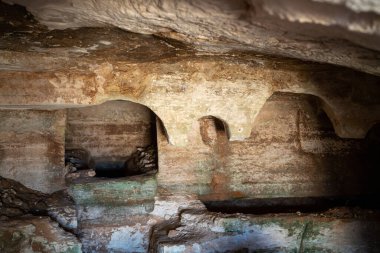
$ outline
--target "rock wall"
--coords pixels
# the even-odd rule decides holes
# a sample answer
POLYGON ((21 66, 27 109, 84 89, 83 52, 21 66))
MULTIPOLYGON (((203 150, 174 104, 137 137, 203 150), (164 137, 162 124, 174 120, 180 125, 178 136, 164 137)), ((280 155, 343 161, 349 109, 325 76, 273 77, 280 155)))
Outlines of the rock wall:
MULTIPOLYGON (((200 55, 180 46, 172 45, 153 37, 146 37, 126 33, 116 30, 98 29, 93 31, 66 31, 65 38, 70 36, 76 40, 63 42, 68 43, 58 50, 53 48, 53 42, 46 38, 42 41, 48 44, 47 48, 35 50, 33 42, 42 43, 39 39, 34 42, 31 38, 25 47, 8 51, 0 51, 4 70, 0 72, 0 106, 4 108, 62 108, 83 105, 94 105, 110 100, 126 100, 139 103, 148 107, 162 120, 171 144, 185 146, 188 142, 187 136, 194 122, 205 116, 214 116, 226 122, 230 140, 242 140, 250 136, 254 120, 266 100, 276 91, 311 94, 321 98, 324 109, 331 120, 338 135, 345 138, 364 138, 369 129, 375 124, 380 116, 380 104, 378 100, 377 77, 342 68, 290 60, 259 56, 254 54, 230 55, 200 55), (84 35, 88 43, 104 40, 112 44, 94 46, 94 50, 83 52, 78 49, 84 35), (49 56, 45 57, 46 52, 54 53, 54 57, 49 56), (62 59, 62 66, 56 63, 57 59, 62 59), (125 50, 124 54, 117 53, 117 50, 125 50), (370 113, 366 107, 371 106, 370 113), (159 53, 154 53, 156 47, 159 53), (144 61, 138 60, 140 56, 144 61)), ((4 43, 14 43, 6 36, 4 43)), ((54 36, 46 34, 38 32, 39 36, 54 36)))
POLYGON ((78 108, 67 109, 67 123, 65 145, 65 149, 83 149, 87 150, 97 166, 124 166, 125 162, 138 147, 144 147, 155 144, 155 116, 147 107, 127 101, 111 101, 100 105, 78 108))
POLYGON ((5 253, 22 252, 67 252, 78 253, 82 252, 81 247, 82 246, 75 236, 65 231, 59 227, 47 217, 33 217, 25 218, 25 217, 6 222, 0 220, 0 250, 5 253))
POLYGON ((162 131, 158 130, 159 169, 158 180, 161 187, 170 189, 176 192, 193 192, 201 195, 204 200, 225 200, 237 198, 319 197, 370 194, 374 192, 375 186, 367 183, 370 178, 377 174, 367 167, 365 144, 363 140, 343 139, 336 136, 330 121, 321 108, 319 99, 309 95, 301 95, 285 93, 275 93, 267 101, 259 113, 252 127, 251 137, 243 141, 228 141, 226 126, 223 122, 215 118, 202 118, 193 127, 193 135, 188 137, 193 141, 188 147, 181 148, 169 144, 162 131))
POLYGON ((378 183, 380 103, 378 2, 371 0, 187 1, 104 1, 92 0, 32 1, 14 0, 25 5, 41 23, 21 6, 0 4, 0 252, 301 252, 379 252, 380 188, 378 183), (97 162, 123 162, 132 154, 131 164, 145 174, 117 178, 93 177, 94 170, 74 170, 74 163, 66 167, 72 171, 65 179, 64 149, 80 148, 88 150, 97 162), (135 151, 136 147, 152 144, 156 125, 158 154, 153 146, 135 151), (158 171, 144 171, 155 166, 158 156, 158 171), (69 27, 77 29, 50 30, 69 27))
POLYGON ((23 0, 6 0, 11 3, 18 3, 27 7, 43 24, 56 29, 87 27, 99 27, 107 25, 112 25, 128 31, 146 34, 155 34, 162 36, 192 43, 199 49, 203 51, 224 52, 237 50, 252 50, 258 52, 297 58, 307 60, 330 63, 358 69, 379 75, 379 68, 376 63, 379 53, 379 36, 380 32, 379 17, 379 1, 346 0, 340 1, 331 0, 325 1, 301 0, 262 0, 236 1, 222 0, 218 1, 208 0, 174 0, 152 1, 147 6, 145 0, 135 1, 114 0, 110 1, 92 0, 65 0, 53 2, 46 0, 35 1, 23 0))
POLYGON ((31 188, 37 190, 50 193, 65 188, 64 177, 66 173, 64 166, 64 155, 66 116, 65 110, 46 111, 29 110, 0 110, 0 176, 14 179, 31 188))
POLYGON ((379 247, 378 236, 379 230, 373 226, 375 222, 356 220, 349 217, 342 218, 326 215, 328 217, 321 217, 311 215, 266 217, 258 217, 247 215, 223 215, 206 213, 202 214, 189 212, 182 212, 180 219, 181 226, 168 232, 168 237, 157 243, 158 252, 172 253, 176 252, 377 252, 379 247))

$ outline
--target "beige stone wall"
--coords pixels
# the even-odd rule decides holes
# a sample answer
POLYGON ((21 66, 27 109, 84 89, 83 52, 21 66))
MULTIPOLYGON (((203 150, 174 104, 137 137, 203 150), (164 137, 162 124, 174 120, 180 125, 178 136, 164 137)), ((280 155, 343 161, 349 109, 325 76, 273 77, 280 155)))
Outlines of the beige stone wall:
POLYGON ((134 103, 126 101, 110 101, 99 105, 77 108, 73 108, 67 109, 66 149, 76 149, 78 148, 88 150, 94 161, 123 162, 135 151, 137 147, 145 147, 155 142, 155 136, 153 131, 155 131, 155 116, 147 107, 134 103))
POLYGON ((17 180, 26 186, 44 192, 52 192, 61 189, 65 187, 64 178, 65 173, 64 166, 64 137, 66 118, 66 114, 64 110, 49 111, 27 110, 0 110, 0 176, 17 180))
POLYGON ((337 137, 330 122, 318 104, 319 99, 309 95, 301 95, 285 93, 276 93, 267 101, 254 122, 251 135, 246 141, 236 141, 228 142, 226 132, 221 126, 216 131, 211 119, 203 120, 193 127, 194 134, 193 143, 186 148, 181 148, 169 145, 159 131, 159 185, 174 191, 190 191, 198 193, 206 200, 221 200, 239 198, 315 197, 353 195, 369 193, 371 186, 365 183, 371 173, 366 170, 363 154, 363 140, 343 139, 337 137), (204 138, 196 137, 197 133, 204 138))

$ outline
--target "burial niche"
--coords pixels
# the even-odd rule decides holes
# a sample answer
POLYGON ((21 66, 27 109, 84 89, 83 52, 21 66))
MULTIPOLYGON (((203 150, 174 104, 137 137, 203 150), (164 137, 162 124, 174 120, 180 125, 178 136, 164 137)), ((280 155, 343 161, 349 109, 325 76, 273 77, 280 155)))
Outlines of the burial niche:
POLYGON ((127 101, 109 101, 102 104, 85 107, 67 109, 67 122, 65 146, 65 164, 68 171, 69 178, 88 177, 94 176, 99 177, 109 177, 111 178, 136 175, 155 172, 157 171, 156 116, 150 109, 145 106, 135 103, 127 101))

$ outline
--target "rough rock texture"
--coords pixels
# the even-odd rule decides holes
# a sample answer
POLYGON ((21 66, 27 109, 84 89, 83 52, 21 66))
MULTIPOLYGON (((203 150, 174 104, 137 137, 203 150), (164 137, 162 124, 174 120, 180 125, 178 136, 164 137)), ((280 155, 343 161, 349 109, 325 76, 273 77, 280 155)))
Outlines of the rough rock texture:
POLYGON ((380 118, 378 81, 377 77, 328 65, 315 64, 287 59, 270 57, 251 52, 236 51, 223 54, 214 54, 207 52, 196 52, 192 48, 177 41, 159 39, 154 37, 132 34, 115 29, 101 28, 58 31, 46 31, 38 25, 21 18, 3 24, 4 30, 11 30, 1 36, 0 66, 3 70, 0 74, 0 106, 8 108, 47 108, 68 107, 103 103, 108 100, 121 99, 140 103, 150 108, 163 121, 170 143, 177 145, 184 145, 188 142, 187 135, 195 121, 205 116, 215 116, 227 122, 230 140, 241 140, 250 136, 252 125, 260 109, 273 92, 281 91, 312 94, 319 97, 323 102, 323 106, 340 137, 363 138, 374 123, 380 118))
POLYGON ((18 182, 11 179, 0 177, 0 218, 11 218, 29 214, 38 215, 48 215, 66 229, 74 231, 77 227, 76 209, 73 200, 67 193, 67 191, 58 191, 50 195, 30 189, 18 182))
POLYGON ((92 0, 65 0, 52 2, 47 0, 31 1, 27 0, 10 0, 6 2, 23 4, 44 24, 52 28, 72 28, 111 25, 136 33, 153 34, 185 41, 191 42, 206 51, 225 51, 241 49, 292 57, 308 60, 331 63, 350 67, 376 74, 380 74, 378 61, 380 40, 380 4, 374 0, 370 1, 354 0, 347 1, 277 0, 220 1, 208 0, 186 0, 142 1, 130 1, 114 0, 110 1, 92 0))
POLYGON ((1 192, 0 251, 79 252, 81 243, 83 252, 379 252, 379 217, 376 209, 360 212, 355 208, 336 213, 315 211, 338 205, 378 208, 380 188, 378 182, 380 101, 379 52, 379 4, 373 0, 183 1, 99 1, 95 0, 21 1, 45 24, 54 27, 102 26, 50 31, 22 7, 0 4, 0 174, 17 180, 29 187, 49 193, 65 187, 65 175, 76 179, 66 181, 70 198, 62 190, 49 195, 28 189, 11 180, 1 181, 1 192), (138 169, 146 161, 158 160, 158 172, 135 176, 110 179, 96 171, 98 177, 87 177, 92 159, 109 170, 115 160, 123 166, 129 155, 138 169), (44 215, 53 218, 18 217, 26 213, 35 214, 36 199, 42 196, 44 215), (155 144, 155 125, 157 129, 158 154, 135 149, 155 144), (211 213, 205 209, 230 212, 233 204, 236 208, 233 212, 252 210, 253 215, 211 213), (68 164, 80 165, 73 149, 82 154, 88 165, 75 170, 68 164), (311 213, 303 216, 307 204, 311 213), (116 27, 145 34, 130 33, 116 27))
POLYGON ((156 146, 152 145, 145 147, 138 147, 136 152, 133 153, 130 158, 126 161, 125 165, 125 169, 126 171, 125 175, 131 175, 142 174, 150 172, 157 172, 158 165, 157 164, 157 150, 156 146))
POLYGON ((378 221, 347 218, 327 217, 319 217, 319 215, 290 215, 266 216, 232 215, 228 216, 214 213, 202 213, 182 212, 180 220, 180 226, 174 230, 170 230, 167 237, 158 242, 157 251, 161 253, 198 252, 377 252, 380 247, 378 221))
POLYGON ((77 253, 81 252, 81 244, 76 237, 60 228, 57 224, 52 222, 49 218, 43 217, 23 217, 25 218, 14 219, 10 221, 0 221, 0 251, 5 253, 24 252, 59 253, 77 253))
POLYGON ((193 141, 186 147, 177 147, 169 144, 162 131, 158 131, 159 170, 158 181, 160 186, 176 192, 192 192, 202 195, 204 200, 222 200, 240 198, 316 197, 357 195, 378 193, 377 182, 371 179, 378 176, 377 171, 369 168, 365 153, 366 146, 364 140, 342 139, 336 136, 329 120, 320 107, 319 100, 312 96, 283 93, 276 93, 268 99, 256 118, 250 137, 244 141, 228 141, 227 132, 224 123, 214 118, 204 118, 194 125, 193 135, 188 138, 193 141))
POLYGON ((26 187, 20 183, 13 180, 0 177, 0 215, 10 217, 14 216, 18 216, 29 213, 36 213, 36 214, 45 212, 49 205, 46 202, 47 195, 37 191, 32 190, 26 187))
POLYGON ((66 190, 62 191, 59 191, 52 194, 49 197, 46 201, 48 206, 47 215, 58 223, 62 227, 67 231, 77 232, 77 215, 75 203, 66 190))
POLYGON ((83 29, 60 32, 37 31, 29 28, 30 32, 12 33, 4 35, 0 40, 6 49, 0 51, 0 82, 0 108, 57 108, 97 104, 109 100, 119 99, 133 101, 144 105, 151 109, 162 121, 171 144, 185 146, 188 142, 188 135, 194 123, 204 116, 214 116, 226 122, 230 140, 241 140, 250 136, 254 120, 267 99, 276 91, 313 94, 322 100, 322 106, 331 120, 338 135, 347 138, 363 138, 380 117, 380 108, 378 84, 378 77, 332 66, 268 57, 251 53, 235 53, 221 55, 196 53, 178 42, 169 42, 152 37, 133 34, 114 29, 83 29), (24 46, 19 46, 20 36, 24 46))
POLYGON ((0 175, 9 178, 17 180, 26 186, 32 189, 48 193, 65 188, 64 176, 65 174, 64 161, 64 136, 66 120, 66 114, 64 110, 47 111, 35 110, 0 110, 0 175))
POLYGON ((154 138, 153 134, 155 125, 155 120, 154 116, 150 110, 144 106, 125 101, 111 101, 103 104, 89 107, 67 109, 67 122, 65 144, 65 149, 83 149, 89 152, 89 155, 94 162, 94 167, 102 167, 123 166, 124 162, 136 151, 138 147, 151 145, 154 138))
POLYGON ((160 197, 157 193, 157 186, 155 178, 151 176, 137 176, 126 179, 110 180, 104 181, 76 183, 70 187, 70 191, 78 207, 78 223, 79 235, 85 252, 148 252, 153 237, 160 233, 154 231, 160 227, 160 224, 165 227, 172 227, 174 222, 178 219, 178 215, 181 209, 194 208, 205 210, 204 206, 195 197, 183 196, 178 196, 160 197))
POLYGON ((68 169, 69 172, 66 174, 65 178, 66 182, 68 185, 77 180, 81 180, 85 178, 89 178, 97 176, 96 175, 96 171, 92 169, 84 169, 78 170, 74 167, 71 167, 71 165, 66 165, 71 168, 68 169))
POLYGON ((154 178, 140 176, 127 180, 111 180, 106 183, 99 182, 100 186, 93 182, 73 185, 71 189, 71 193, 79 207, 78 215, 80 236, 84 252, 238 252, 251 252, 260 250, 260 252, 304 252, 308 251, 323 252, 372 252, 376 252, 379 247, 378 228, 379 216, 378 212, 356 209, 339 209, 317 214, 304 215, 300 214, 275 214, 258 216, 237 214, 231 215, 225 215, 207 212, 202 204, 198 201, 194 195, 169 195, 161 190, 153 194, 152 189, 154 178))

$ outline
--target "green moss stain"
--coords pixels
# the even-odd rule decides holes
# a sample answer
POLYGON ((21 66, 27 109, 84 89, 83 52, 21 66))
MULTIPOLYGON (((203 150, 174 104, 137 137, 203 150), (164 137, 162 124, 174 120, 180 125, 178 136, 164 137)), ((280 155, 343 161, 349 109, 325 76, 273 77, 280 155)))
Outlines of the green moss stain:
POLYGON ((222 224, 223 227, 226 232, 238 233, 242 233, 246 231, 246 226, 245 226, 243 221, 238 218, 228 218, 230 219, 225 219, 222 224))
POLYGON ((146 201, 153 201, 157 191, 157 181, 155 176, 150 177, 138 177, 127 179, 109 180, 80 184, 75 184, 70 187, 70 194, 73 198, 76 204, 83 205, 88 205, 115 204, 113 205, 140 203, 146 201))

